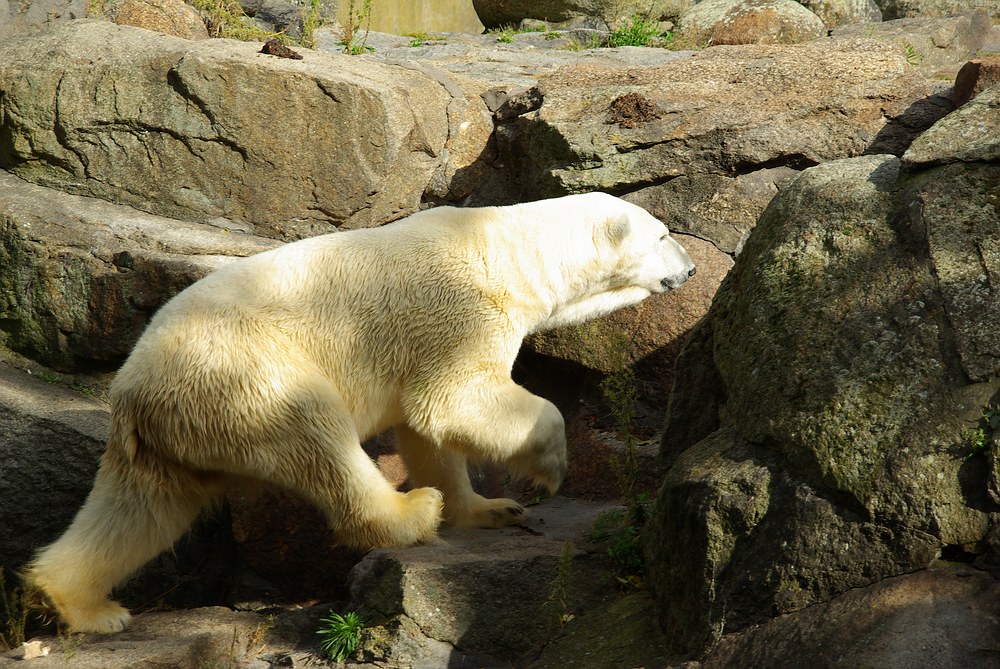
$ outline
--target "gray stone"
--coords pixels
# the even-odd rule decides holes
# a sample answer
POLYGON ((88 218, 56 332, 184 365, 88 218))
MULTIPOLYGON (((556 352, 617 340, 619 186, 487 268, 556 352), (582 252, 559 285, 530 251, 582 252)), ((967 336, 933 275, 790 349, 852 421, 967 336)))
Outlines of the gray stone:
POLYGON ((903 156, 904 163, 908 166, 918 167, 957 162, 996 162, 1000 157, 1000 113, 1000 86, 995 86, 983 92, 960 109, 943 118, 913 143, 903 156))
MULTIPOLYGON (((996 191, 1000 172, 994 163, 903 163, 894 156, 868 156, 826 163, 803 171, 771 201, 679 363, 661 453, 668 470, 650 532, 650 575, 667 629, 684 629, 675 638, 677 652, 695 653, 732 631, 830 600, 848 590, 927 566, 939 551, 994 555, 995 532, 987 510, 988 462, 970 453, 964 433, 999 396, 1000 353, 985 334, 1000 327, 991 276, 997 212, 989 194, 996 191), (701 411, 710 417, 689 421, 701 411)), ((937 153, 962 146, 943 121, 937 153)), ((983 105, 961 122, 982 124, 993 110, 983 105)))
POLYGON ((908 63, 928 75, 953 77, 964 63, 975 56, 986 43, 992 23, 989 13, 983 9, 940 18, 912 18, 887 21, 877 24, 843 26, 832 31, 834 39, 851 39, 864 38, 895 45, 904 55, 908 63))
POLYGON ((796 0, 819 17, 828 29, 844 25, 878 22, 882 20, 882 14, 875 0, 796 0))
POLYGON ((1000 5, 994 0, 875 0, 881 9, 885 20, 907 18, 932 17, 945 17, 972 9, 981 8, 988 10, 995 17, 1000 17, 1000 5))
POLYGON ((34 33, 48 29, 55 25, 86 17, 87 0, 42 0, 26 2, 18 0, 0 0, 0 38, 7 39, 12 37, 34 33))
MULTIPOLYGON (((544 102, 539 111, 517 117, 496 129, 500 166, 515 179, 512 190, 532 199, 596 189, 625 194, 666 184, 676 177, 709 178, 709 185, 687 188, 711 198, 719 188, 718 175, 734 177, 777 167, 800 169, 828 160, 874 151, 903 151, 914 136, 938 117, 910 119, 914 106, 933 92, 922 77, 907 69, 902 55, 893 46, 859 40, 852 43, 823 41, 787 46, 739 46, 711 48, 692 56, 636 71, 583 62, 564 67, 541 83, 544 102), (609 122, 608 110, 613 101, 631 92, 643 96, 658 111, 647 118, 636 118, 632 128, 609 122)), ((712 239, 709 233, 667 212, 653 211, 687 232, 712 239)), ((724 231, 726 239, 715 240, 722 248, 733 248, 732 233, 724 231)))
POLYGON ((511 662, 527 660, 531 652, 558 631, 559 605, 553 601, 553 590, 561 572, 572 580, 573 607, 582 606, 615 586, 611 576, 600 571, 601 556, 588 556, 587 533, 598 514, 609 506, 555 498, 532 507, 526 526, 494 530, 443 531, 436 541, 405 549, 379 549, 371 552, 351 573, 351 608, 382 629, 371 641, 361 659, 399 662, 401 652, 415 665, 440 655, 442 642, 459 652, 488 656, 511 662))
POLYGON ((749 633, 724 638, 698 665, 698 669, 723 669, 736 666, 746 669, 768 669, 779 664, 791 667, 879 667, 883 669, 906 669, 932 666, 939 669, 957 669, 992 666, 1000 661, 1000 631, 996 617, 991 613, 1000 594, 1000 583, 991 577, 959 565, 942 564, 936 568, 893 578, 847 593, 828 603, 774 619, 749 633))

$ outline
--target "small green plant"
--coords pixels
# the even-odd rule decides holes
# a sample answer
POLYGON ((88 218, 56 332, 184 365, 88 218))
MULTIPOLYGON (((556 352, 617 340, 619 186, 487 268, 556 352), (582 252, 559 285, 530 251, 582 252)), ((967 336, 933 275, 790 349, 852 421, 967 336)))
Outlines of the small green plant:
POLYGON ((344 48, 344 54, 355 55, 374 50, 366 45, 367 38, 370 30, 373 0, 360 0, 360 7, 355 0, 348 0, 347 7, 347 16, 341 32, 341 44, 344 48), (364 25, 364 36, 358 41, 358 32, 364 25))
POLYGON ((9 650, 20 646, 26 639, 26 631, 29 609, 24 589, 20 587, 8 587, 4 578, 3 568, 0 566, 0 604, 2 608, 0 620, 0 650, 9 650))
POLYGON ((429 42, 434 42, 445 43, 447 38, 443 36, 431 36, 424 32, 407 32, 402 35, 411 38, 409 46, 414 47, 424 46, 429 42))
POLYGON ((515 27, 508 25, 500 28, 496 28, 488 30, 488 34, 494 35, 496 37, 496 41, 500 43, 512 43, 516 32, 515 27))
POLYGON ((74 635, 69 629, 63 629, 61 626, 57 631, 57 639, 60 649, 63 653, 66 664, 70 663, 76 654, 83 640, 83 634, 78 634, 74 635))
POLYGON ((321 18, 322 4, 322 0, 310 0, 308 10, 303 18, 302 27, 302 33, 298 43, 304 47, 311 48, 315 48, 315 30, 323 25, 323 19, 321 18))
POLYGON ((905 54, 906 60, 909 65, 914 67, 918 65, 924 58, 923 54, 919 53, 912 44, 908 43, 903 44, 903 49, 905 54))
POLYGON ((550 614, 554 627, 558 629, 575 618, 575 614, 571 612, 571 590, 573 551, 574 547, 572 541, 566 539, 557 566, 557 572, 548 597, 542 608, 550 614))
POLYGON ((988 405, 983 409, 980 421, 978 426, 974 428, 969 428, 963 431, 961 439, 967 448, 966 460, 979 454, 985 454, 996 443, 998 431, 1000 427, 1000 405, 988 405))
POLYGON ((612 47, 629 46, 650 46, 656 43, 661 36, 662 32, 657 22, 638 14, 633 14, 629 20, 612 31, 608 39, 608 46, 612 47))
POLYGON ((331 659, 337 662, 341 662, 353 653, 357 647, 364 627, 364 622, 356 612, 349 612, 342 615, 336 613, 331 610, 326 618, 320 619, 324 625, 317 633, 322 637, 321 646, 322 651, 331 659))
POLYGON ((641 540, 642 531, 646 523, 652 500, 647 494, 640 494, 629 508, 612 510, 601 514, 597 517, 588 535, 588 539, 594 542, 608 542, 606 554, 615 577, 620 585, 632 588, 639 588, 643 586, 644 559, 641 540))
POLYGON ((203 13, 206 26, 210 36, 234 39, 245 41, 266 41, 270 39, 277 39, 283 43, 291 42, 284 33, 265 31, 254 25, 236 0, 191 0, 191 5, 203 13))

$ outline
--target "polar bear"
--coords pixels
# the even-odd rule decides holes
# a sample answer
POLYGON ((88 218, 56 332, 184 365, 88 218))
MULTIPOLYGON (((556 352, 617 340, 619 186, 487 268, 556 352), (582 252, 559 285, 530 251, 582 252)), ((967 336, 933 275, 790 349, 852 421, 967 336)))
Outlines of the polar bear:
POLYGON ((231 263, 182 291, 158 311, 112 383, 110 435, 91 494, 63 536, 38 554, 26 573, 75 631, 115 632, 130 620, 128 611, 108 598, 112 589, 185 533, 200 511, 235 482, 255 478, 295 492, 321 509, 341 542, 359 548, 413 544, 433 537, 441 521, 455 527, 499 527, 519 522, 525 510, 512 499, 486 499, 472 491, 466 465, 468 459, 504 462, 511 472, 555 492, 567 469, 563 417, 554 405, 513 383, 510 373, 523 338, 530 332, 581 322, 681 286, 696 270, 687 253, 662 224, 643 209, 607 194, 591 193, 505 207, 429 209, 385 226, 310 238, 231 263), (391 485, 361 448, 361 440, 392 427, 414 488, 404 494, 391 485))

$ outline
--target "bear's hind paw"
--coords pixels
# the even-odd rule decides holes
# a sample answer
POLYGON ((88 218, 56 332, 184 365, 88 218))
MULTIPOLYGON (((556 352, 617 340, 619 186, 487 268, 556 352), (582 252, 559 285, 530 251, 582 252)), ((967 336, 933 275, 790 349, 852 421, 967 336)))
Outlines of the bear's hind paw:
POLYGON ((407 522, 406 526, 413 535, 399 542, 404 545, 425 541, 434 537, 441 522, 443 509, 443 494, 435 488, 428 487, 414 489, 405 493, 407 522))

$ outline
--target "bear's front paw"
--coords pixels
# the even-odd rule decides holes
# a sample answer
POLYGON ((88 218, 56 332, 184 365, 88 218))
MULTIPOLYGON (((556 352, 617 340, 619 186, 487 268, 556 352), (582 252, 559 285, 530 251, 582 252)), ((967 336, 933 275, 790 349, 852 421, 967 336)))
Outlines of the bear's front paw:
POLYGON ((478 495, 474 495, 459 506, 453 505, 450 508, 446 500, 445 523, 449 526, 455 528, 499 528, 522 523, 526 519, 527 513, 523 506, 512 499, 502 498, 488 499, 478 495))

